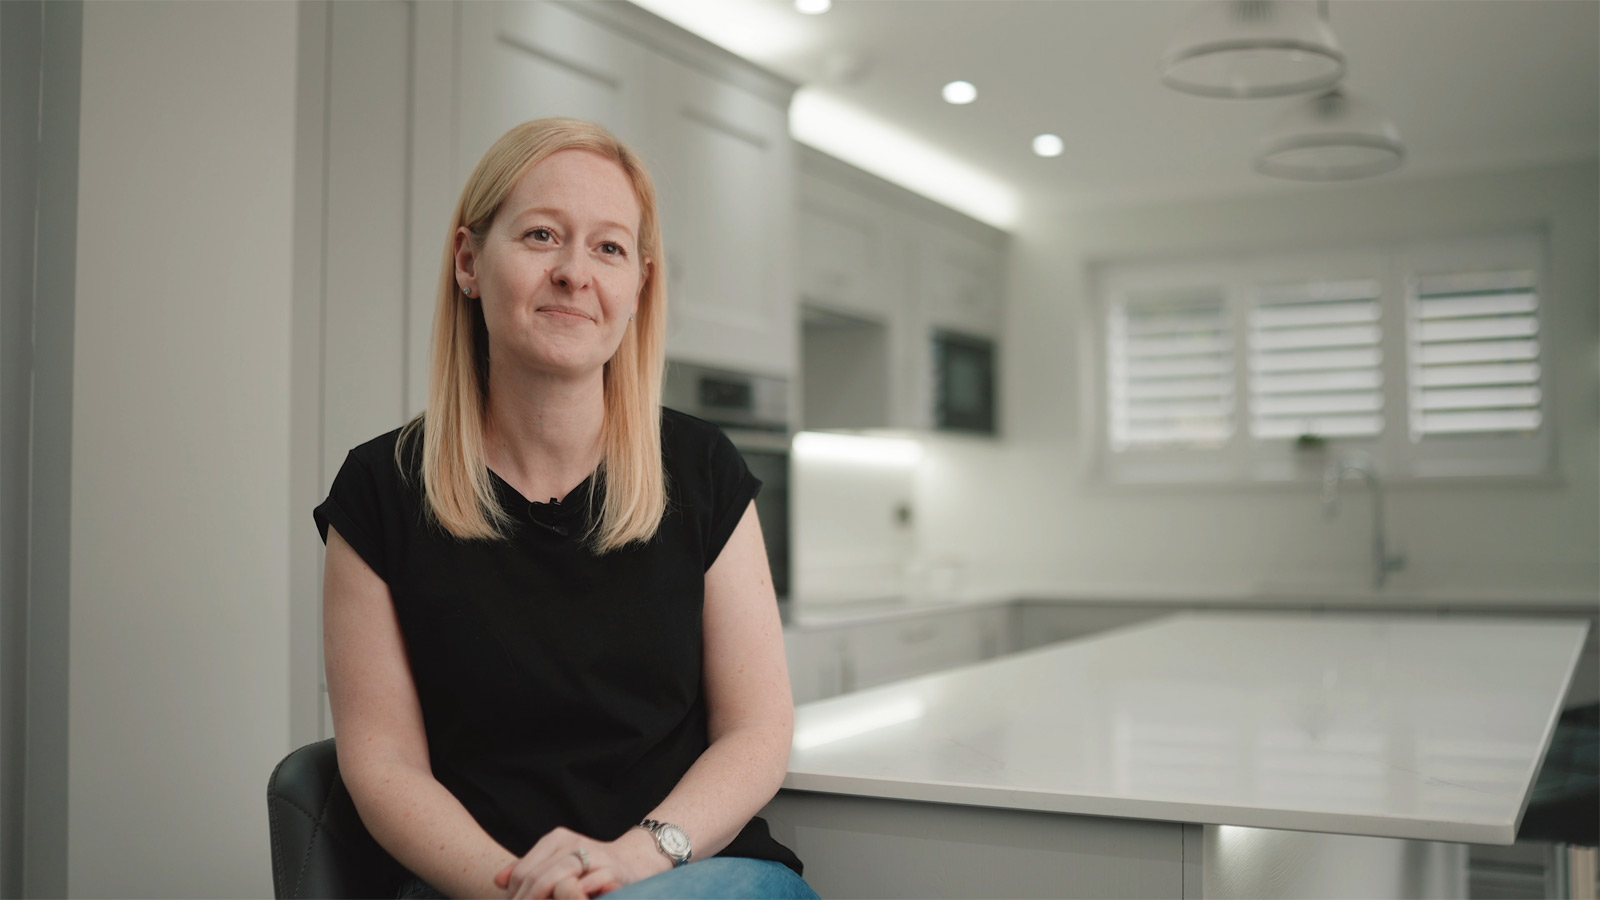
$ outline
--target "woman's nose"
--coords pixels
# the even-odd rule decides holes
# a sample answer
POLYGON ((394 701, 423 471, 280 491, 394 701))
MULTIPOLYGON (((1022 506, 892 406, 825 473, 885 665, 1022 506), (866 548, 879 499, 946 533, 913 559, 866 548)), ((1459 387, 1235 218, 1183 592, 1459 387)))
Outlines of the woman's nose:
POLYGON ((559 255, 550 273, 552 284, 573 291, 581 290, 590 284, 592 276, 587 259, 580 249, 568 247, 559 255))

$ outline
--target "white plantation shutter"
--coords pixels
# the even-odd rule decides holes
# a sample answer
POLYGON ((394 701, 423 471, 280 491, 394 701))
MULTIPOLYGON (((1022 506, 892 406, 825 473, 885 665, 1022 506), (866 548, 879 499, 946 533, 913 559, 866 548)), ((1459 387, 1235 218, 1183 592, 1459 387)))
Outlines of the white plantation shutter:
POLYGON ((1206 447, 1222 445, 1232 436, 1234 425, 1233 337, 1225 297, 1219 288, 1176 292, 1146 292, 1126 296, 1110 310, 1107 335, 1110 437, 1113 450, 1119 451, 1135 447, 1206 447))
POLYGON ((1413 279, 1407 319, 1410 425, 1412 440, 1447 436, 1537 432, 1542 422, 1536 281, 1532 270, 1501 271, 1422 276, 1413 279))
POLYGON ((1555 471, 1551 386, 1543 380, 1550 298, 1541 295, 1548 240, 1540 233, 1512 232, 1410 242, 1382 248, 1312 251, 1230 258, 1114 263, 1094 267, 1092 282, 1103 314, 1098 472, 1111 481, 1130 484, 1315 481, 1323 463, 1294 440, 1303 434, 1327 439, 1331 454, 1359 450, 1370 455, 1395 479, 1547 477, 1555 471))
POLYGON ((1306 433, 1328 437, 1374 437, 1383 430, 1381 289, 1376 278, 1263 285, 1256 287, 1256 302, 1249 315, 1250 432, 1261 439, 1292 438, 1306 433))

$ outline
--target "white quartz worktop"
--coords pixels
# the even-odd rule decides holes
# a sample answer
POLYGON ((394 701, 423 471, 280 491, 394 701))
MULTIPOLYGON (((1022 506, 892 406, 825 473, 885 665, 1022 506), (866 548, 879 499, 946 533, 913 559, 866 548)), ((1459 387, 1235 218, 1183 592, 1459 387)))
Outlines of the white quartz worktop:
POLYGON ((1588 628, 1587 622, 1401 618, 1372 615, 1279 616, 1268 613, 1185 613, 1147 624, 800 706, 786 789, 1102 816, 1476 843, 1512 843, 1588 628))
POLYGON ((965 592, 955 596, 889 596, 820 602, 801 597, 793 604, 788 627, 803 630, 851 626, 1016 603, 1041 604, 1149 607, 1178 609, 1388 611, 1512 612, 1545 615, 1553 613, 1593 616, 1600 608, 1600 594, 1569 591, 1497 589, 1472 591, 1459 589, 1395 590, 1378 591, 1295 585, 1270 585, 1247 588, 1184 589, 1122 586, 1071 590, 1016 588, 965 592))

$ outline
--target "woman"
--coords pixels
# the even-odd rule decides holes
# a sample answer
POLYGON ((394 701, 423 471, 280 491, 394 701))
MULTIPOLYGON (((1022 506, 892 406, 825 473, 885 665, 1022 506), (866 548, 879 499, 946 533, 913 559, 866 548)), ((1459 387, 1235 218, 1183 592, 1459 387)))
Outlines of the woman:
POLYGON ((651 180, 635 155, 601 127, 567 118, 519 125, 492 146, 470 178, 456 209, 440 285, 427 412, 409 424, 353 450, 315 516, 327 543, 324 595, 326 669, 341 772, 369 831, 414 877, 403 896, 510 897, 671 896, 816 897, 799 877, 800 863, 754 816, 776 792, 786 770, 793 718, 779 619, 753 500, 759 485, 716 426, 660 407, 666 315, 664 259, 651 180))

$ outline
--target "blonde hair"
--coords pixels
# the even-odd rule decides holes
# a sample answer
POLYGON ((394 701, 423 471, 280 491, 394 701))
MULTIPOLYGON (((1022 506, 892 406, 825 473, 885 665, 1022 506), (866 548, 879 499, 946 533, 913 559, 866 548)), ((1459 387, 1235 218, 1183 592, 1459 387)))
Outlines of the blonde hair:
POLYGON ((431 519, 459 539, 504 539, 514 520, 501 507, 487 468, 484 446, 484 419, 489 391, 487 332, 480 301, 464 297, 455 280, 454 238, 464 225, 481 242, 516 183, 534 166, 560 150, 582 149, 615 161, 629 178, 641 210, 637 252, 645 273, 635 320, 630 323, 615 355, 604 365, 601 473, 605 484, 604 502, 585 539, 600 553, 652 538, 666 510, 666 483, 661 456, 660 409, 666 324, 666 277, 653 182, 638 156, 602 126, 576 119, 551 118, 527 122, 510 130, 488 150, 466 183, 451 221, 439 284, 432 342, 428 409, 403 427, 395 456, 402 472, 410 472, 402 456, 420 429, 425 506, 431 519))

